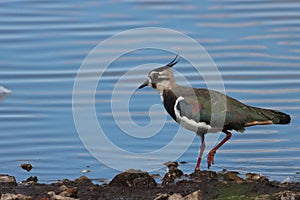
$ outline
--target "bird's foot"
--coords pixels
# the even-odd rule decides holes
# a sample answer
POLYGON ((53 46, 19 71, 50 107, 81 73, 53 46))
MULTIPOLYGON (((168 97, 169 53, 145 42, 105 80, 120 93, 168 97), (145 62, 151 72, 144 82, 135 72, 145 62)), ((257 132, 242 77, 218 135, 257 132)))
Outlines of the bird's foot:
POLYGON ((214 156, 216 152, 217 151, 212 151, 214 150, 210 151, 207 158, 208 167, 209 169, 211 165, 214 164, 214 156))

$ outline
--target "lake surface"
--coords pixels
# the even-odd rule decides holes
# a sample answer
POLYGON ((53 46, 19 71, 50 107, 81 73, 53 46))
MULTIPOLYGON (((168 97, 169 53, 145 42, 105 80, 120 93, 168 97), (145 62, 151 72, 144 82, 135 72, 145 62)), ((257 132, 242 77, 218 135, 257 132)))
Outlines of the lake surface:
MULTIPOLYGON (((19 181, 31 176, 37 176, 42 183, 64 178, 73 179, 82 175, 82 170, 91 170, 86 175, 91 178, 102 178, 111 179, 119 170, 108 166, 118 164, 119 167, 134 168, 143 163, 146 169, 159 165, 161 169, 153 168, 153 173, 165 173, 164 163, 181 154, 176 161, 187 162, 179 167, 186 173, 193 172, 199 149, 199 138, 189 131, 174 146, 172 151, 161 151, 150 158, 145 158, 146 154, 161 149, 170 143, 180 127, 158 106, 150 114, 165 122, 158 132, 150 137, 145 127, 141 133, 141 138, 128 135, 121 130, 113 117, 126 120, 126 113, 117 110, 113 113, 111 108, 112 102, 131 96, 129 107, 131 119, 140 127, 150 123, 149 110, 152 105, 161 104, 159 95, 151 87, 131 93, 133 88, 138 87, 146 77, 149 71, 160 66, 154 63, 166 64, 174 58, 175 54, 164 50, 154 49, 141 49, 128 53, 111 63, 107 69, 101 64, 106 54, 94 59, 94 71, 86 72, 86 80, 96 79, 101 74, 95 95, 95 109, 97 118, 106 136, 115 146, 128 152, 133 152, 135 156, 120 155, 110 148, 101 147, 103 151, 99 152, 106 159, 105 163, 98 161, 85 146, 81 139, 85 133, 78 133, 74 122, 72 106, 72 94, 76 76, 84 60, 96 46, 113 35, 133 28, 154 27, 173 29, 191 37, 204 47, 215 63, 222 77, 226 94, 254 106, 276 109, 290 114, 292 118, 291 124, 282 126, 262 126, 250 127, 243 133, 234 133, 232 139, 217 152, 212 170, 217 171, 224 169, 239 171, 242 175, 248 172, 260 173, 276 180, 282 180, 288 177, 299 182, 300 162, 300 7, 300 2, 294 1, 218 0, 202 1, 166 1, 162 3, 156 0, 134 1, 72 1, 2 0, 0 6, 0 85, 12 90, 11 94, 0 97, 0 173, 14 175, 19 181), (29 162, 35 167, 29 173, 21 169, 18 165, 29 162), (117 96, 113 99, 113 92, 120 79, 125 81, 117 91, 117 96), (136 72, 132 69, 142 65, 136 72), (126 76, 131 71, 135 72, 126 76)), ((181 59, 175 68, 177 78, 184 84, 183 76, 194 87, 206 87, 207 85, 186 59, 181 59)), ((122 52, 125 44, 119 43, 107 51, 122 52)), ((92 103, 82 98, 82 113, 92 103)), ((184 49, 179 41, 171 41, 174 46, 184 49)), ((206 68, 207 76, 214 75, 210 68, 206 68)), ((87 132, 93 132, 92 127, 86 126, 87 132)), ((206 158, 201 167, 207 169, 206 158)), ((79 92, 84 94, 93 92, 87 90, 79 92)))

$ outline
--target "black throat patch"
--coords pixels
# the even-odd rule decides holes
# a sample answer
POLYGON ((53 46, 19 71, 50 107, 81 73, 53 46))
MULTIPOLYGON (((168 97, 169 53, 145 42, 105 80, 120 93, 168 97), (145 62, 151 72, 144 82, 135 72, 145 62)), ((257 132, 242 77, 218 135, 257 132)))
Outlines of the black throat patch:
POLYGON ((172 118, 176 121, 176 117, 174 109, 174 107, 177 97, 171 90, 166 90, 168 89, 164 90, 163 91, 163 95, 162 93, 163 99, 163 104, 165 108, 172 118))
POLYGON ((156 89, 157 87, 155 83, 151 83, 152 88, 156 89))

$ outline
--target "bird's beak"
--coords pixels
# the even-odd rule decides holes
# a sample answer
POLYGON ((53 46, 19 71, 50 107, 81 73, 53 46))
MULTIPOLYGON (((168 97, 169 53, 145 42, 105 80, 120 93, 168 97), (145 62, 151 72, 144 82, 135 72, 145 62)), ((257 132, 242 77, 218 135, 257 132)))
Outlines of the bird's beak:
POLYGON ((145 82, 138 87, 138 89, 144 88, 144 87, 148 86, 148 82, 149 83, 147 79, 145 82))

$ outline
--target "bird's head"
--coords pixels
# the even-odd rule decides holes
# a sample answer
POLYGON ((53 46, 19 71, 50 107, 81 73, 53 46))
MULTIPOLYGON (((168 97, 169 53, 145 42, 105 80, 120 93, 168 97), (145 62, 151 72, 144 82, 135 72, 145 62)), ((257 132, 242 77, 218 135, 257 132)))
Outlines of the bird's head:
POLYGON ((141 85, 139 86, 139 90, 140 89, 146 86, 149 86, 157 90, 161 93, 164 89, 170 89, 176 84, 174 80, 172 68, 179 60, 178 55, 170 62, 170 63, 166 65, 155 69, 149 72, 147 80, 141 85))

